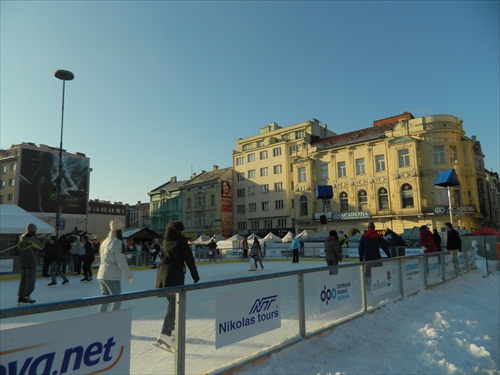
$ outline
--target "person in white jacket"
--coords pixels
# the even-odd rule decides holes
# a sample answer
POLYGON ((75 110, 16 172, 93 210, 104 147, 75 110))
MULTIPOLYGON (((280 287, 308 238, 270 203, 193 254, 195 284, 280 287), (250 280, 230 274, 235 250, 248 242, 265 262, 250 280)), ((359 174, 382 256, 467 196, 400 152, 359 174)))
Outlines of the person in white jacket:
MULTIPOLYGON (((108 236, 101 245, 99 250, 100 254, 100 266, 97 275, 102 295, 112 295, 121 293, 121 280, 123 272, 130 285, 133 281, 132 273, 128 265, 126 257, 126 248, 123 240, 122 231, 125 225, 118 219, 114 219, 110 221, 110 232, 108 236)), ((112 303, 111 311, 120 309, 121 303, 120 301, 112 303)), ((109 304, 102 304, 99 309, 99 312, 106 312, 109 304)))

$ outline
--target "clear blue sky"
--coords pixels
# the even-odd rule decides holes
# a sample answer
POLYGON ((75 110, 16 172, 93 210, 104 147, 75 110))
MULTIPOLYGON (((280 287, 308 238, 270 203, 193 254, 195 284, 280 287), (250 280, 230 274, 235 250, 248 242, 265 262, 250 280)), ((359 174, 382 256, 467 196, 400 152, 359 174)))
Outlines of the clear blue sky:
POLYGON ((192 172, 230 166, 237 138, 257 134, 260 128, 273 121, 284 127, 316 117, 338 134, 372 126, 374 120, 408 111, 417 117, 436 114, 448 114, 461 118, 467 136, 476 135, 482 145, 487 168, 500 173, 499 44, 499 1, 493 1, 352 1, 264 2, 196 1, 1 1, 1 149, 23 142, 59 146, 62 83, 52 75, 56 69, 72 70, 76 79, 66 84, 64 128, 64 148, 70 152, 84 152, 92 161, 90 197, 132 203, 148 201, 148 192, 175 176, 180 180, 188 179, 192 172))

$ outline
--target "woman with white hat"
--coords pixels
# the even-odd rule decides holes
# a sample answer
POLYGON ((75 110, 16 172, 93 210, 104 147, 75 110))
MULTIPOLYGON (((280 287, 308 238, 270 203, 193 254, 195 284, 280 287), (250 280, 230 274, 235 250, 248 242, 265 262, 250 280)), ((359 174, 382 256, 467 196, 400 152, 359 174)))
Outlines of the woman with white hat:
MULTIPOLYGON (((103 242, 100 247, 100 265, 97 276, 99 283, 102 295, 112 295, 121 293, 121 285, 122 271, 125 275, 130 285, 133 281, 132 274, 127 262, 125 253, 126 249, 123 239, 122 232, 124 225, 119 219, 114 219, 110 221, 110 232, 108 236, 103 242)), ((111 310, 120 310, 121 302, 119 301, 112 304, 111 310)), ((98 312, 106 312, 109 304, 102 304, 98 312)))

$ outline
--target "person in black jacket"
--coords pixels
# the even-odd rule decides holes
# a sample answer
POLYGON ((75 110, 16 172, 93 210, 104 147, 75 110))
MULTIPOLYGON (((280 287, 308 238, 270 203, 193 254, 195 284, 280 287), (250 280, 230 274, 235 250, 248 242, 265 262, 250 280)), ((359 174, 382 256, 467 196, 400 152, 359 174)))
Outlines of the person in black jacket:
POLYGON ((25 232, 21 237, 18 245, 20 268, 21 266, 21 275, 18 293, 18 304, 31 304, 37 302, 30 298, 31 293, 35 290, 36 272, 39 254, 42 250, 42 246, 40 241, 36 236, 37 228, 35 224, 31 223, 27 227, 25 232))
POLYGON ((434 242, 438 251, 441 251, 441 244, 442 240, 441 237, 438 232, 437 229, 433 229, 433 236, 434 242))
POLYGON ((85 253, 83 256, 83 264, 82 269, 84 278, 80 280, 82 281, 80 282, 88 282, 92 281, 92 273, 91 266, 95 259, 94 249, 91 242, 89 240, 87 236, 84 236, 83 241, 84 239, 84 247, 85 253))
MULTIPOLYGON (((367 231, 361 237, 358 249, 359 257, 359 262, 365 261, 369 261, 381 259, 380 248, 384 251, 388 258, 391 258, 390 253, 388 245, 385 239, 381 236, 375 231, 375 225, 373 222, 369 222, 367 231)), ((374 263, 366 266, 366 276, 371 279, 371 268, 381 266, 383 263, 374 263)))
POLYGON ((69 281, 65 274, 61 270, 61 266, 63 259, 63 250, 60 242, 55 235, 51 235, 44 247, 44 251, 46 254, 46 258, 50 264, 50 273, 52 280, 48 285, 49 287, 57 285, 56 278, 58 274, 63 280, 62 285, 68 285, 69 281))
POLYGON ((452 250, 456 250, 461 251, 462 245, 462 244, 459 233, 455 230, 450 222, 445 223, 445 225, 447 232, 447 242, 446 247, 448 251, 452 250))
MULTIPOLYGON (((192 252, 189 247, 187 239, 183 234, 184 226, 181 221, 174 221, 167 225, 165 236, 162 245, 162 257, 158 268, 156 282, 156 288, 163 288, 173 286, 184 285, 184 265, 187 266, 195 283, 197 283, 200 279, 192 252)), ((170 348, 175 348, 175 342, 172 336, 175 326, 175 318, 176 294, 167 294, 168 306, 161 332, 157 340, 157 344, 161 346, 163 344, 170 348)))

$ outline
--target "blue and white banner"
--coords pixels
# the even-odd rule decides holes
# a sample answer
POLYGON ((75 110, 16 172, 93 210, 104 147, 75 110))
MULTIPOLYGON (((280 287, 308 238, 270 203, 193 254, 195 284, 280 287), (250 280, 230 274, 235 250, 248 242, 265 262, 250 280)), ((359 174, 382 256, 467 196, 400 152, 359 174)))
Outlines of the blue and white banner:
POLYGON ((417 287, 421 284, 422 280, 420 273, 421 273, 419 260, 411 259, 412 260, 403 261, 404 272, 403 274, 405 286, 406 288, 417 287))
POLYGON ((352 296, 352 272, 341 272, 336 275, 323 276, 318 278, 318 290, 319 310, 320 314, 325 314, 341 307, 349 303, 352 296))
POLYGON ((216 348, 220 348, 240 341, 281 327, 280 294, 278 288, 270 284, 265 287, 242 289, 224 293, 217 294, 216 299, 216 348))
POLYGON ((0 345, 1 349, 0 364, 0 374, 49 374, 53 375, 62 374, 130 374, 131 312, 130 308, 112 312, 8 329, 0 330, 0 345))

